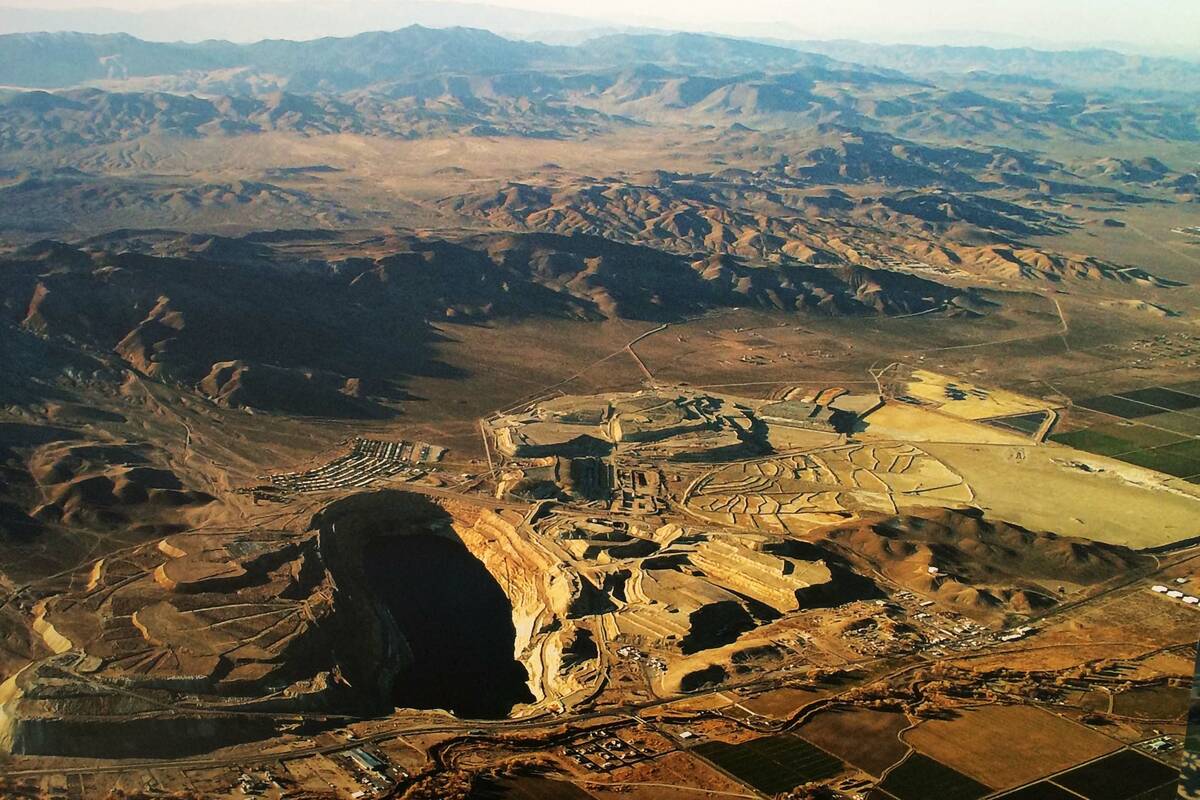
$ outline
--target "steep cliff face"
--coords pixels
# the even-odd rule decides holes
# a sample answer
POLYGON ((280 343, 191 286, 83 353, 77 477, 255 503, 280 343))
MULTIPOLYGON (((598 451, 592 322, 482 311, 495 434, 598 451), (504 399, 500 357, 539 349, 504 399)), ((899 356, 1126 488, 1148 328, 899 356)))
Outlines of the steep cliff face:
MULTIPOLYGON (((339 501, 324 510, 312 524, 322 531, 323 550, 356 541, 354 552, 362 553, 362 543, 374 537, 433 533, 460 543, 486 569, 509 602, 514 633, 512 656, 528 671, 528 686, 535 703, 578 691, 595 665, 596 651, 590 628, 579 623, 579 619, 612 610, 608 596, 565 564, 524 525, 526 515, 511 509, 494 510, 450 502, 436 504, 421 496, 391 491, 365 493, 339 501)), ((384 617, 381 630, 393 629, 376 598, 372 613, 384 617)), ((354 589, 342 580, 340 590, 350 598, 354 589)), ((400 628, 395 632, 402 643, 406 634, 400 628)), ((405 664, 402 658, 398 670, 403 671, 405 664)))
POLYGON ((554 613, 546 584, 551 581, 550 574, 554 566, 546 554, 537 551, 520 541, 516 530, 522 519, 516 512, 484 510, 476 516, 472 524, 467 525, 463 520, 456 528, 457 535, 476 558, 480 560, 495 578, 512 605, 514 625, 516 629, 515 654, 519 655, 527 649, 535 636, 539 625, 548 622, 554 613))
MULTIPOLYGON (((377 537, 433 534, 459 543, 484 567, 507 599, 513 627, 512 657, 523 666, 528 676, 527 684, 535 704, 580 690, 596 665, 596 649, 591 629, 579 619, 612 610, 608 596, 565 564, 553 550, 545 547, 525 525, 525 515, 511 509, 494 510, 450 502, 435 503, 421 495, 392 491, 361 493, 334 503, 315 518, 312 526, 321 531, 322 552, 339 566, 334 574, 361 576, 361 566, 342 561, 339 552, 356 553, 360 559, 367 542, 377 537)), ((410 666, 405 630, 396 624, 378 596, 369 598, 368 583, 356 577, 338 581, 338 596, 376 622, 368 628, 394 638, 379 644, 380 652, 397 653, 394 678, 410 666)), ((376 676, 375 686, 385 676, 376 676)))
POLYGON ((483 510, 471 522, 469 517, 458 520, 455 529, 462 543, 486 566, 511 602, 515 629, 515 657, 524 663, 530 674, 529 687, 538 701, 570 694, 582 688, 582 679, 594 665, 596 654, 590 629, 579 625, 577 619, 611 610, 607 596, 585 578, 570 570, 550 551, 539 546, 531 534, 522 531, 523 516, 511 510, 483 510))
POLYGON ((377 655, 377 660, 353 659, 345 665, 352 685, 369 687, 369 691, 382 704, 389 695, 396 676, 412 662, 412 655, 406 639, 386 607, 373 595, 364 566, 365 547, 372 538, 382 535, 395 535, 397 520, 388 513, 411 515, 413 525, 432 524, 431 510, 393 498, 399 507, 386 510, 390 503, 371 502, 372 495, 358 495, 332 504, 315 517, 310 527, 316 530, 321 553, 330 571, 334 601, 350 622, 338 632, 340 648, 351 651, 358 649, 377 655))

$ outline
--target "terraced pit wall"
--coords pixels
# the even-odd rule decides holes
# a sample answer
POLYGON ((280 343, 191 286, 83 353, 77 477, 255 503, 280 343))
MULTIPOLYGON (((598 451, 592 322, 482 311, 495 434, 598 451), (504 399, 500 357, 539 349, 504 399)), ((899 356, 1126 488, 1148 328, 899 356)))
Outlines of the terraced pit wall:
POLYGON ((462 518, 456 529, 460 539, 472 554, 483 563, 509 598, 516 633, 514 658, 524 663, 529 672, 529 687, 537 701, 568 695, 581 689, 581 676, 566 663, 573 660, 581 631, 575 620, 610 610, 610 602, 603 592, 578 573, 563 566, 561 556, 535 543, 532 537, 521 532, 522 516, 510 510, 496 511, 485 509, 473 515, 474 519, 462 518))
POLYGON ((351 685, 370 688, 370 692, 384 698, 397 676, 414 662, 403 632, 385 606, 372 596, 362 562, 369 542, 374 538, 410 535, 437 535, 460 543, 486 568, 510 602, 515 633, 513 657, 525 665, 529 673, 529 688, 536 702, 581 688, 570 675, 562 673, 563 651, 571 648, 578 630, 572 620, 605 609, 604 594, 574 572, 564 569, 554 555, 534 545, 519 530, 524 517, 512 510, 496 511, 452 503, 440 504, 417 494, 387 490, 359 494, 333 503, 314 518, 312 526, 319 529, 321 552, 335 580, 337 601, 353 622, 344 626, 346 640, 338 646, 363 651, 370 656, 342 659, 351 685))

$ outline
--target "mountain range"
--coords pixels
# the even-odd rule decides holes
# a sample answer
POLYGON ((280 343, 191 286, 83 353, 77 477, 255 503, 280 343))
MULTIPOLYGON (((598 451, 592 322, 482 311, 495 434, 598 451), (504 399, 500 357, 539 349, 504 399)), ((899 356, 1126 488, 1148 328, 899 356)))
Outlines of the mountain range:
POLYGON ((521 70, 564 71, 654 65, 669 69, 724 76, 823 67, 901 77, 905 75, 1028 88, 1121 88, 1145 91, 1193 92, 1200 74, 1200 64, 1179 59, 1132 56, 1109 50, 1042 51, 1025 48, 886 46, 848 41, 757 41, 694 33, 614 33, 594 37, 572 46, 542 44, 536 41, 508 39, 479 28, 433 28, 413 25, 398 29, 308 40, 269 39, 247 44, 212 39, 194 43, 149 41, 126 34, 28 33, 0 35, 0 85, 57 88, 93 81, 119 80, 213 70, 247 70, 317 83, 318 79, 343 89, 438 73, 473 74, 521 70))
MULTIPOLYGON (((1043 80, 1007 81, 970 71, 945 80, 931 63, 916 77, 887 65, 867 66, 786 47, 714 36, 613 34, 568 47, 512 40, 478 29, 433 29, 414 26, 402 30, 299 42, 273 39, 248 45, 211 41, 196 44, 147 42, 127 35, 23 34, 0 36, 0 85, 19 88, 0 91, 0 149, 48 149, 128 141, 156 133, 190 137, 286 130, 304 134, 349 133, 401 138, 457 133, 566 139, 634 125, 659 123, 778 130, 832 125, 875 130, 906 137, 1024 143, 1061 137, 1093 144, 1123 138, 1200 142, 1197 106, 1185 95, 1166 93, 1152 104, 1118 86, 1086 91, 1062 88, 1043 80)), ((1188 87, 1189 68, 1200 78, 1200 68, 1174 61, 1141 62, 1129 69, 1147 79, 1188 87)), ((1074 69, 1083 71, 1090 55, 1072 54, 1074 69)), ((1109 64, 1103 73, 1119 77, 1125 73, 1109 64)), ((1010 58, 1034 59, 1032 50, 1010 58)))

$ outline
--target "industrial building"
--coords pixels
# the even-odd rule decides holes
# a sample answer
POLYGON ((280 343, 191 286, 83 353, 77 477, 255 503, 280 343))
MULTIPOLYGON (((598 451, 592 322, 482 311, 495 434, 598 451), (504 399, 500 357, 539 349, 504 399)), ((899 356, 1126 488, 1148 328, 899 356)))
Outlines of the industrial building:
POLYGON ((855 419, 855 415, 847 411, 801 401, 786 400, 766 405, 759 409, 758 416, 769 424, 787 426, 834 433, 848 432, 855 419))

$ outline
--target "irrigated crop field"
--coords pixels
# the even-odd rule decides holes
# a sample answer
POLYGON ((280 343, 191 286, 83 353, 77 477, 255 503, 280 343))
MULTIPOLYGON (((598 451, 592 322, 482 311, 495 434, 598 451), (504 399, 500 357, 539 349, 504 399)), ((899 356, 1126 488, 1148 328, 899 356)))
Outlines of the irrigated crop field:
POLYGON ((486 781, 472 792, 472 797, 481 800, 589 800, 590 794, 570 783, 532 776, 522 777, 508 777, 486 781))
POLYGON ((1085 451, 1116 458, 1123 461, 1194 482, 1200 482, 1200 395, 1195 394, 1195 383, 1168 387, 1152 387, 1116 394, 1087 398, 1076 402, 1077 406, 1117 419, 1085 429, 1053 434, 1050 440, 1085 451))
POLYGON ((1032 436, 1037 433, 1045 423, 1048 412, 1034 412, 1025 414, 994 418, 985 421, 989 424, 1032 436))
POLYGON ((844 691, 847 687, 844 682, 829 682, 818 686, 808 687, 781 687, 741 701, 741 705, 757 714, 778 719, 787 718, 802 706, 824 697, 844 691))
POLYGON ((1042 781, 1001 796, 996 800, 1079 800, 1078 796, 1054 784, 1042 781))

